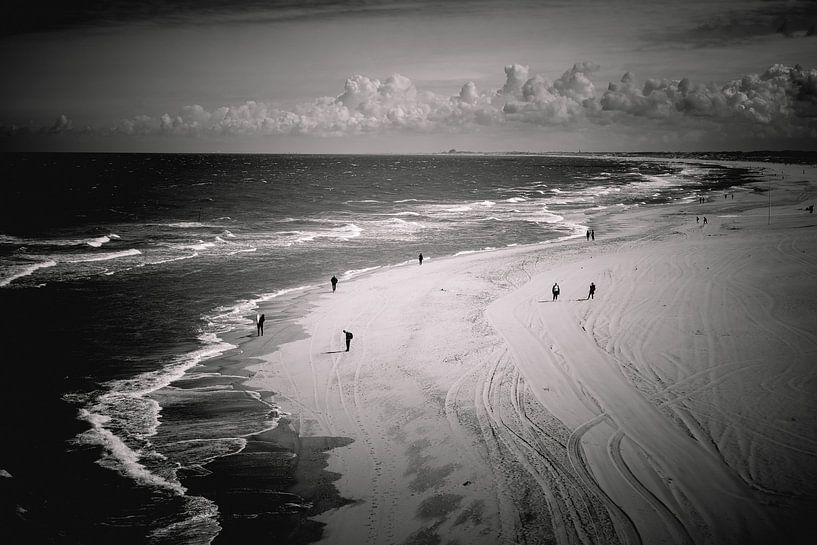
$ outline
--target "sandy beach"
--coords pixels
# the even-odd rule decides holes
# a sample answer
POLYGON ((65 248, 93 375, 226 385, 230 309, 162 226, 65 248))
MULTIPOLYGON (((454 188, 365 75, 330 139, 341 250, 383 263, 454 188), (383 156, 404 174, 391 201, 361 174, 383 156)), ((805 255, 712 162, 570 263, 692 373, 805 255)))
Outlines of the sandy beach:
POLYGON ((817 425, 817 304, 817 216, 804 210, 815 198, 815 167, 762 164, 757 182, 723 194, 710 193, 706 203, 641 207, 625 212, 602 211, 595 221, 596 241, 579 239, 442 258, 428 248, 425 262, 382 269, 341 283, 333 294, 327 278, 325 291, 293 295, 287 316, 276 318, 283 303, 279 299, 266 306, 267 334, 238 337, 239 350, 208 364, 248 378, 243 386, 286 413, 272 435, 256 437, 240 455, 219 459, 220 465, 255 452, 247 477, 271 474, 256 454, 273 451, 286 460, 289 476, 275 482, 319 531, 301 533, 293 542, 320 538, 320 543, 354 544, 509 543, 694 543, 698 544, 811 543, 817 528, 817 425), (551 301, 550 286, 557 281, 561 287, 559 301, 551 301), (345 352, 343 329, 354 332, 350 351, 345 352), (597 284, 595 298, 587 300, 590 282, 597 284), (258 447, 265 440, 277 448, 258 447))

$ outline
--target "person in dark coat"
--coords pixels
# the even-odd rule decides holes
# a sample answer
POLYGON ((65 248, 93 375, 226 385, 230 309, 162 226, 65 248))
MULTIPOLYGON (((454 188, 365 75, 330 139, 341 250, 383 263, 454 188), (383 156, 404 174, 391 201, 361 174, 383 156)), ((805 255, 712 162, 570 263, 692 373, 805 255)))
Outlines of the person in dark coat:
POLYGON ((338 279, 333 275, 330 281, 332 286, 332 291, 335 292, 338 281, 338 279))
POLYGON ((257 335, 259 336, 263 336, 263 331, 265 319, 265 315, 264 314, 260 314, 260 315, 257 319, 257 335))
POLYGON ((592 299, 594 298, 594 294, 596 290, 596 286, 595 286, 594 282, 591 282, 589 290, 588 299, 592 299))
POLYGON ((423 259, 423 255, 421 252, 418 257, 419 263, 421 265, 422 265, 423 259))
POLYGON ((345 333, 346 351, 350 351, 350 344, 353 337, 353 334, 349 331, 343 330, 344 335, 345 333))
POLYGON ((560 289, 558 283, 554 283, 552 290, 553 301, 557 301, 560 291, 560 289))

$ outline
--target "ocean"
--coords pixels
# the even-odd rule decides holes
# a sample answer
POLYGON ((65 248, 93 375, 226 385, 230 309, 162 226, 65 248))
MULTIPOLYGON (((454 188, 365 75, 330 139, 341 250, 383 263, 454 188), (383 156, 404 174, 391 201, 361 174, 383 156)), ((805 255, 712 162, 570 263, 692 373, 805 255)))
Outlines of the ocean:
MULTIPOLYGON (((638 207, 713 198, 752 179, 752 171, 706 164, 668 163, 656 158, 459 154, 391 156, 104 154, 0 154, 4 186, 0 217, 0 302, 3 312, 2 451, 0 455, 0 520, 4 533, 20 535, 18 543, 217 543, 225 539, 225 506, 216 495, 190 489, 192 478, 212 471, 213 460, 246 447, 248 436, 275 427, 278 416, 296 408, 279 407, 234 386, 241 377, 221 377, 201 364, 231 351, 230 333, 254 330, 253 319, 260 303, 328 287, 333 274, 343 281, 385 267, 415 263, 420 252, 428 259, 585 236, 595 217, 638 207)), ((310 511, 295 498, 275 506, 271 525, 233 519, 234 536, 265 538, 287 536, 305 521, 290 511, 310 511)), ((320 536, 312 526, 295 541, 307 542, 320 536)))

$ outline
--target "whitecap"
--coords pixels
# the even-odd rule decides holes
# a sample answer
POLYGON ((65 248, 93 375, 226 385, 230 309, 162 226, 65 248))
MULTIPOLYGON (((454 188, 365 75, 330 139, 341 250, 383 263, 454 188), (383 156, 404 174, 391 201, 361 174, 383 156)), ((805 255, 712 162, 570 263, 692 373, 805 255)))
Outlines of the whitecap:
POLYGON ((183 245, 179 246, 180 248, 193 250, 196 251, 203 251, 207 249, 215 246, 215 243, 211 242, 205 242, 200 240, 198 244, 188 245, 183 245))
POLYGON ((104 261, 139 255, 143 253, 137 249, 131 249, 118 252, 83 254, 77 254, 60 259, 60 262, 71 263, 78 263, 104 261))
POLYGON ((10 267, 8 271, 3 271, 3 273, 10 271, 10 275, 0 278, 0 287, 5 287, 15 280, 32 274, 36 271, 42 268, 46 268, 56 266, 56 262, 52 260, 48 260, 28 265, 14 267, 10 267))

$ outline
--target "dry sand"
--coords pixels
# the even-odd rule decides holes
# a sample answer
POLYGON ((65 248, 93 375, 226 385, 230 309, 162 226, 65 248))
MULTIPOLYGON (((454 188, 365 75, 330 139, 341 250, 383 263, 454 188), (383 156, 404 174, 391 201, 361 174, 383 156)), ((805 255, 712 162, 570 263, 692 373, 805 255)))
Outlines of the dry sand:
POLYGON ((242 342, 240 357, 253 362, 246 386, 260 391, 291 414, 283 423, 303 438, 333 438, 326 463, 342 501, 314 518, 325 525, 321 544, 642 543, 813 543, 817 525, 817 275, 817 215, 800 210, 815 200, 815 168, 762 164, 773 185, 770 219, 765 181, 735 191, 735 200, 715 194, 708 203, 641 208, 598 218, 595 242, 578 240, 437 259, 429 247, 424 264, 394 267, 340 283, 337 291, 308 296, 309 307, 297 321, 306 335, 290 334, 290 342, 275 342, 273 307, 267 308, 267 336, 242 342), (550 287, 555 280, 563 287, 559 302, 550 302, 550 287), (350 352, 345 352, 342 329, 355 333, 350 352), (591 280, 598 286, 595 300, 585 300, 591 280), (706 215, 710 224, 695 223, 695 214, 706 215))

